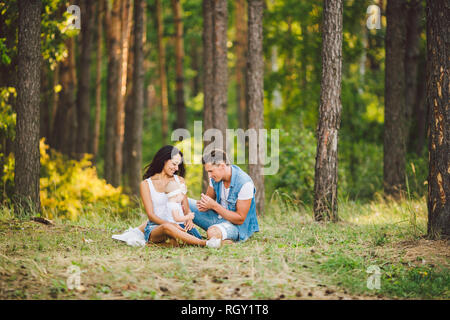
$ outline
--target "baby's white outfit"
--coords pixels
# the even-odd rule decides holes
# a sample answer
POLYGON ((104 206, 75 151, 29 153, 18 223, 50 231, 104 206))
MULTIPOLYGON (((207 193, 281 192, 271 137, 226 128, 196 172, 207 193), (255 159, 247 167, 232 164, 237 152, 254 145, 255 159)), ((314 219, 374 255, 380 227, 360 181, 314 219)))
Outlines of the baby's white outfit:
MULTIPOLYGON (((173 218, 172 210, 179 210, 179 214, 180 216, 184 216, 184 214, 182 208, 181 203, 169 201, 167 203, 168 212, 167 221, 172 222, 179 223, 177 224, 182 224, 185 222, 176 222, 173 218)), ((167 194, 167 198, 170 198, 180 193, 186 194, 187 193, 187 189, 185 184, 181 184, 177 175, 174 175, 176 182, 181 186, 177 189, 167 194)))
POLYGON ((169 214, 168 215, 168 221, 170 222, 174 222, 179 224, 183 224, 185 222, 178 222, 173 219, 173 216, 172 211, 174 210, 178 210, 180 216, 184 216, 184 214, 182 208, 181 203, 176 202, 168 201, 167 205, 169 214))

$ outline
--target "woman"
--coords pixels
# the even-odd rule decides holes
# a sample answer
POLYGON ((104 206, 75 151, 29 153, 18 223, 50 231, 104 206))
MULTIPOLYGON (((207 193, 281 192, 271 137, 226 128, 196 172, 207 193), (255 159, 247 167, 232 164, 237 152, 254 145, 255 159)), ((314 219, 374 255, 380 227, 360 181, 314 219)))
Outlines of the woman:
MULTIPOLYGON (((186 221, 184 230, 178 223, 169 222, 163 218, 167 216, 167 197, 164 191, 166 184, 171 181, 179 181, 184 184, 185 169, 182 157, 182 153, 176 148, 167 144, 157 152, 149 166, 147 165, 143 180, 140 185, 140 193, 143 204, 148 217, 148 221, 139 226, 139 230, 143 232, 145 236, 145 240, 150 243, 163 243, 170 239, 174 245, 177 239, 187 244, 193 245, 206 246, 206 240, 201 239, 198 232, 194 227, 192 220, 186 221)), ((182 203, 184 213, 188 214, 190 211, 186 194, 182 203)))

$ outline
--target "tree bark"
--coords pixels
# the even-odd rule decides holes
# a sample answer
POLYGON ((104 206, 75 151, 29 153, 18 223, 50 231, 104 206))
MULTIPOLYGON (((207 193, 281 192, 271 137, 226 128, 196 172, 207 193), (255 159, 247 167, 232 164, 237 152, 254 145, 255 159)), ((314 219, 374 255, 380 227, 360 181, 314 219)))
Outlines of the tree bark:
POLYGON ((238 0, 235 2, 236 6, 235 16, 236 26, 236 46, 235 44, 236 52, 236 95, 238 110, 239 124, 239 128, 246 130, 248 126, 248 121, 246 101, 246 84, 245 79, 246 75, 247 53, 247 37, 246 0, 238 0))
POLYGON ((176 102, 175 102, 177 113, 176 128, 186 128, 186 108, 184 100, 184 81, 183 64, 184 56, 183 31, 182 8, 180 0, 172 0, 172 5, 174 14, 175 30, 175 43, 176 77, 176 86, 175 90, 176 102))
POLYGON ((161 0, 155 0, 156 12, 157 37, 157 41, 159 64, 159 73, 161 100, 162 122, 162 133, 163 143, 166 143, 168 138, 168 94, 167 83, 166 66, 166 62, 165 47, 163 41, 163 14, 162 9, 161 0))
POLYGON ((404 133, 405 135, 405 142, 406 146, 409 144, 410 130, 412 126, 413 118, 413 114, 417 96, 419 67, 420 49, 419 45, 421 30, 421 26, 420 21, 422 17, 423 10, 422 5, 422 0, 410 0, 407 4, 406 44, 405 59, 405 111, 406 125, 404 133))
POLYGON ((121 49, 120 58, 121 63, 119 69, 119 79, 117 111, 115 127, 114 154, 114 161, 113 174, 111 184, 116 187, 120 185, 122 180, 123 143, 124 141, 125 111, 125 103, 127 84, 127 72, 129 48, 130 29, 131 19, 131 0, 125 0, 122 2, 121 21, 121 36, 120 45, 121 49))
MULTIPOLYGON (((213 68, 214 70, 213 61, 213 12, 214 4, 213 0, 203 0, 203 74, 203 90, 204 94, 203 109, 203 135, 206 130, 213 128, 213 93, 214 83, 213 68)), ((209 184, 208 175, 203 168, 203 178, 202 189, 205 193, 209 184)), ((204 148, 206 148, 209 143, 204 140, 204 148)))
POLYGON ((130 133, 131 135, 131 143, 129 146, 129 186, 132 194, 138 196, 139 194, 139 185, 141 180, 142 146, 142 133, 143 123, 144 101, 144 55, 145 31, 144 33, 145 26, 144 21, 146 5, 144 0, 134 0, 134 57, 133 80, 133 104, 131 118, 132 129, 130 133))
POLYGON ((80 4, 82 17, 81 22, 81 45, 80 52, 77 97, 77 108, 78 130, 76 135, 77 139, 76 144, 76 153, 78 158, 82 158, 83 154, 88 152, 89 144, 89 133, 90 111, 90 89, 91 72, 90 74, 92 46, 94 32, 95 10, 95 5, 92 1, 86 0, 82 0, 80 4))
POLYGON ((449 87, 450 65, 449 61, 450 51, 450 4, 442 0, 427 0, 426 14, 427 22, 427 100, 429 115, 428 133, 429 137, 429 165, 428 188, 428 234, 431 238, 450 237, 450 128, 449 87))
POLYGON ((121 84, 119 75, 121 70, 121 28, 121 18, 120 13, 122 5, 122 0, 113 0, 111 11, 106 13, 106 25, 108 53, 108 61, 107 92, 107 104, 105 128, 105 144, 104 167, 104 177, 108 183, 112 183, 113 178, 114 164, 115 134, 115 130, 120 91, 119 89, 121 84))
POLYGON ((385 109, 384 132, 384 194, 398 198, 405 187, 405 158, 406 154, 405 137, 405 47, 406 23, 405 18, 405 4, 404 0, 399 1, 389 0, 387 4, 386 16, 387 22, 386 35, 385 90, 385 109))
POLYGON ((223 150, 226 150, 226 130, 228 126, 227 108, 228 86, 228 72, 227 49, 228 10, 227 5, 227 0, 214 0, 213 13, 213 84, 214 82, 212 103, 213 111, 213 127, 220 130, 222 132, 223 140, 222 142, 223 150))
POLYGON ((51 142, 51 146, 55 149, 67 155, 71 156, 73 149, 73 142, 76 137, 76 133, 74 134, 73 128, 76 128, 76 95, 75 97, 76 79, 75 52, 75 40, 73 37, 66 40, 67 56, 59 65, 59 77, 61 88, 57 100, 57 106, 55 114, 51 142))
POLYGON ((26 214, 31 215, 33 211, 40 211, 39 177, 40 173, 40 157, 39 146, 40 116, 39 111, 40 89, 41 55, 40 35, 41 23, 41 9, 42 5, 41 1, 35 0, 19 0, 18 62, 17 105, 17 109, 15 147, 15 173, 14 177, 16 205, 25 209, 26 214))
MULTIPOLYGON (((247 78, 248 90, 249 128, 257 132, 261 129, 264 129, 264 104, 263 106, 264 92, 263 88, 264 78, 263 41, 263 18, 264 4, 263 0, 249 0, 248 7, 248 61, 247 78)), ((257 211, 260 215, 264 214, 265 193, 263 169, 264 165, 265 141, 258 140, 258 144, 257 148, 258 152, 257 164, 249 164, 249 174, 253 181, 256 191, 255 198, 257 211)))
POLYGON ((52 83, 50 81, 50 71, 47 65, 41 60, 41 84, 40 91, 41 89, 40 110, 40 138, 45 138, 47 143, 50 136, 50 108, 53 89, 52 83))
POLYGON ((340 126, 341 112, 342 107, 341 102, 342 52, 343 22, 343 4, 342 0, 335 1, 331 0, 324 0, 322 36, 322 74, 319 115, 319 119, 317 133, 317 149, 315 169, 314 202, 314 216, 317 221, 327 220, 338 221, 338 216, 337 192, 338 174, 338 134, 340 126))
POLYGON ((102 86, 101 80, 102 66, 102 58, 103 36, 103 26, 104 20, 105 0, 100 0, 98 4, 97 19, 97 38, 96 67, 96 79, 95 102, 95 114, 93 130, 93 134, 91 148, 91 152, 93 155, 93 161, 95 164, 98 151, 99 142, 100 134, 101 108, 102 86))

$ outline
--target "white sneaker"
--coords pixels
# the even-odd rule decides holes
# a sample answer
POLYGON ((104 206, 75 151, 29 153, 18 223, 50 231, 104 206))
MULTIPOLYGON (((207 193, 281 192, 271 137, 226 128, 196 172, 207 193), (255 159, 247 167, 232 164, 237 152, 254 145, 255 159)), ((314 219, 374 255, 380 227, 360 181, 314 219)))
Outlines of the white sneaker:
POLYGON ((220 248, 221 246, 221 239, 217 238, 213 238, 215 237, 212 238, 208 240, 207 239, 206 245, 207 247, 214 248, 220 248))

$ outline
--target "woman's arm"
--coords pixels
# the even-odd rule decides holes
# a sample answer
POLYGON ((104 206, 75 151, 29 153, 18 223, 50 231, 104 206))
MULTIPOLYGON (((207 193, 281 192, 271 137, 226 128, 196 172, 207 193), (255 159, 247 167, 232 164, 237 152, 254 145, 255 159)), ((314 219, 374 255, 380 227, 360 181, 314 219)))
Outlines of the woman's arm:
POLYGON ((151 198, 150 189, 147 182, 145 180, 141 182, 140 187, 140 193, 144 208, 149 219, 151 221, 157 224, 163 224, 165 221, 157 216, 154 212, 153 206, 151 198))

